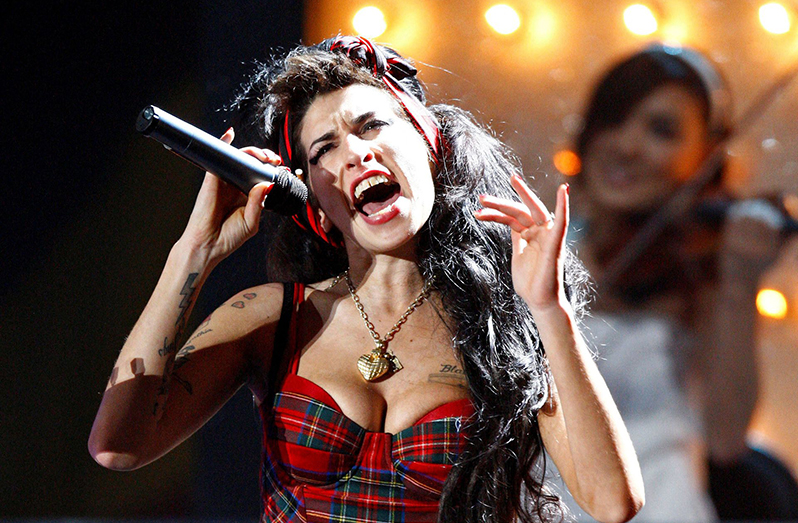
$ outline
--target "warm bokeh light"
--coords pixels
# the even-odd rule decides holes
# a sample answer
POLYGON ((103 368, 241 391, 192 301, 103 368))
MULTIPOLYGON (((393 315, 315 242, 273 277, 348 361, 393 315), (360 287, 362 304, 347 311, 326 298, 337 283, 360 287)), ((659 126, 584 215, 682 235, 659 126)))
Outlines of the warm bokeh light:
POLYGON ((767 317, 775 319, 782 319, 786 317, 788 309, 788 304, 784 295, 777 290, 771 289, 761 289, 756 298, 756 303, 757 309, 761 315, 767 317))
POLYGON ((635 4, 626 8, 623 14, 624 22, 628 30, 633 33, 639 35, 649 35, 655 32, 658 27, 658 22, 653 12, 649 7, 642 4, 635 4))
POLYGON ((535 6, 534 14, 529 20, 531 34, 530 35, 532 42, 537 46, 548 44, 554 42, 558 32, 558 26, 559 22, 556 15, 550 5, 539 4, 535 6))
POLYGON ((497 4, 488 9, 485 14, 485 18, 487 22, 497 33, 505 35, 515 32, 520 26, 521 22, 520 17, 516 11, 511 7, 505 4, 497 4))
POLYGON ((564 175, 569 176, 577 175, 581 170, 581 161, 578 155, 573 151, 566 149, 559 151, 554 155, 553 160, 554 165, 557 170, 564 175))
POLYGON ((661 35, 661 40, 669 43, 668 45, 679 47, 682 45, 679 43, 690 39, 690 29, 682 23, 676 23, 664 23, 658 27, 659 35, 661 35))
POLYGON ((373 6, 369 6, 361 9, 357 12, 353 18, 352 24, 357 34, 369 38, 374 38, 383 34, 387 28, 387 24, 383 12, 378 8, 373 6))
POLYGON ((783 34, 789 31, 791 26, 790 16, 786 8, 778 2, 771 2, 761 6, 759 10, 759 16, 760 22, 764 29, 769 32, 775 34, 783 34))

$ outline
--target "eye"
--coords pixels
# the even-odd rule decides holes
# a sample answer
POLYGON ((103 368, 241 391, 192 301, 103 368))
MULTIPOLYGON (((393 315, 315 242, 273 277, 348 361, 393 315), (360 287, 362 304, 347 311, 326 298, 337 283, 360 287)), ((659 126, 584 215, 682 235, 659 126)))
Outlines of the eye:
POLYGON ((333 143, 328 143, 319 147, 313 156, 308 160, 310 165, 317 165, 322 156, 327 152, 333 147, 333 143))
POLYGON ((390 122, 384 120, 376 119, 377 118, 366 121, 361 129, 361 134, 365 134, 370 131, 377 130, 390 124, 390 122))
POLYGON ((679 122, 673 118, 665 116, 655 116, 650 119, 648 127, 651 133, 657 137, 666 140, 672 140, 678 138, 680 134, 680 129, 679 122))

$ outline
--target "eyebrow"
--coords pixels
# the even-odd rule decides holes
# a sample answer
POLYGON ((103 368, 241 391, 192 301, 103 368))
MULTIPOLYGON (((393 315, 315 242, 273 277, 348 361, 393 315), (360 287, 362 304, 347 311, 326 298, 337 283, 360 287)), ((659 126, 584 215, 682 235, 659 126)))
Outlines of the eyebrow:
MULTIPOLYGON (((368 111, 358 116, 352 120, 351 125, 357 127, 374 116, 377 113, 374 111, 368 111)), ((318 138, 312 142, 308 148, 309 152, 317 143, 324 142, 331 139, 335 136, 335 131, 328 131, 318 138)))

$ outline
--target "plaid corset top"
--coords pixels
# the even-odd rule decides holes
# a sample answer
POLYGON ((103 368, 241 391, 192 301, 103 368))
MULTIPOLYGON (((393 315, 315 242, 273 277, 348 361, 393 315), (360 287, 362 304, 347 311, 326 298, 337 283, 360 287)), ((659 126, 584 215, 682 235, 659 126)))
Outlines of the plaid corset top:
POLYGON ((260 406, 264 425, 264 449, 261 475, 264 511, 262 522, 435 522, 442 488, 451 467, 456 462, 466 443, 462 427, 475 412, 469 399, 456 400, 435 408, 411 426, 395 434, 368 431, 346 416, 333 398, 320 386, 296 374, 299 358, 294 355, 287 375, 281 381, 272 404, 260 406))

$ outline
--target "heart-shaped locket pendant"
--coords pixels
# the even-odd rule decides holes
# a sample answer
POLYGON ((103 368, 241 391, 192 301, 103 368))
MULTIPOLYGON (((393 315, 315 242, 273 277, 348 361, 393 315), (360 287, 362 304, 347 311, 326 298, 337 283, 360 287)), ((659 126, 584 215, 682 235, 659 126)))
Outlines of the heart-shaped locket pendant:
POLYGON ((379 349, 375 349, 371 353, 360 356, 357 362, 358 369, 365 380, 372 381, 377 379, 385 374, 390 369, 390 364, 388 360, 379 349))

